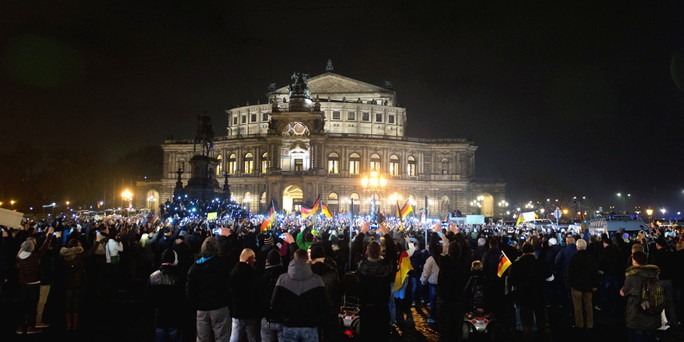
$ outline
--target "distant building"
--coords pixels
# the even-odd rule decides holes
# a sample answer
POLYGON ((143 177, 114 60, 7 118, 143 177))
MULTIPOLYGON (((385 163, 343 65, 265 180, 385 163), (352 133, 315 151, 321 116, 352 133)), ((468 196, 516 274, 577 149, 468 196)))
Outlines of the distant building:
MULTIPOLYGON (((348 212, 353 198, 354 213, 370 213, 371 192, 362 186, 362 179, 374 170, 388 182, 375 193, 377 208, 393 216, 396 202, 412 201, 416 214, 427 204, 430 217, 444 216, 457 208, 464 213, 479 213, 489 216, 501 214, 494 203, 505 199, 505 182, 477 182, 474 174, 476 145, 467 139, 427 139, 406 137, 407 110, 398 105, 395 91, 329 72, 309 78, 305 75, 293 74, 291 85, 269 91, 267 104, 248 105, 227 110, 227 136, 215 138, 211 156, 217 159, 218 164, 213 172, 221 185, 226 172, 234 200, 254 211, 265 212, 271 201, 275 201, 278 210, 297 211, 302 204, 311 205, 318 196, 335 212, 348 212)), ((190 176, 188 161, 194 156, 192 140, 167 140, 161 145, 164 152, 163 177, 160 182, 139 183, 138 194, 138 206, 154 207, 172 196, 179 169, 185 172, 180 176, 185 184, 190 176)))

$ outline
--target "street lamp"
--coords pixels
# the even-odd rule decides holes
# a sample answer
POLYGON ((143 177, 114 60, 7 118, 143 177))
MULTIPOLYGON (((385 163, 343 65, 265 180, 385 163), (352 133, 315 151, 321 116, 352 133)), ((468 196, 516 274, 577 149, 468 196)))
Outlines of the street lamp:
POLYGON ((133 194, 130 190, 126 189, 121 193, 121 194, 123 201, 127 201, 128 202, 128 206, 129 208, 132 207, 132 202, 133 194))
POLYGON ((376 218, 376 208, 375 197, 376 193, 382 188, 386 186, 387 181, 378 171, 372 170, 369 174, 365 176, 361 179, 361 183, 364 191, 369 191, 371 194, 371 221, 374 222, 376 218))

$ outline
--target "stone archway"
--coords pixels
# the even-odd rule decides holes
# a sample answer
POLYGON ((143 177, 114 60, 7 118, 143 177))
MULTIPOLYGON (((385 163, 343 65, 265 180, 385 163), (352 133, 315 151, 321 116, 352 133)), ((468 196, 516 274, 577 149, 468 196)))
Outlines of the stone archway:
POLYGON ((283 201, 282 199, 283 206, 283 210, 288 213, 296 210, 300 210, 303 199, 303 191, 300 186, 293 185, 289 185, 291 186, 287 186, 283 192, 283 201))

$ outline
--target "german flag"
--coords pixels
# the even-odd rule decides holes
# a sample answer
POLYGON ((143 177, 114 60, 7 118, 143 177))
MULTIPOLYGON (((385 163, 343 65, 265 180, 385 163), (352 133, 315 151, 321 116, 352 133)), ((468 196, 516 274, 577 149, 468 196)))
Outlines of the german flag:
POLYGON ((413 270, 413 268, 409 257, 406 251, 401 252, 398 264, 399 270, 395 275, 394 292, 398 291, 402 288, 405 281, 408 276, 409 271, 413 270))
POLYGON ((321 212, 329 219, 333 219, 333 215, 326 204, 322 203, 321 206, 321 212))
POLYGON ((301 212, 301 218, 306 219, 313 215, 317 213, 320 207, 320 195, 315 202, 312 208, 307 208, 303 206, 302 205, 301 212))
POLYGON ((512 263, 511 262, 507 257, 503 251, 502 250, 497 270, 497 276, 501 278, 508 267, 510 267, 512 263))
POLYGON ((412 206, 407 201, 404 206, 400 209, 397 202, 397 216, 401 219, 405 219, 413 210, 412 206))
POLYGON ((274 223, 276 218, 276 214, 274 206, 272 201, 270 208, 270 212, 268 217, 263 220, 260 230, 263 231, 267 230, 268 228, 273 226, 273 222, 274 223))

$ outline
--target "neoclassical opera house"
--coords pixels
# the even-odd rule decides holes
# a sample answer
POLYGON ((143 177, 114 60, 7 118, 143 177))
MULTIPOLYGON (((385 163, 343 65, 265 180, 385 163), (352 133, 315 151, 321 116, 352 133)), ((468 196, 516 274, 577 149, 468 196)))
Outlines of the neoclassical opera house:
MULTIPOLYGON (((430 217, 443 217, 453 210, 489 216, 497 215, 495 203, 505 198, 505 184, 501 182, 484 182, 475 180, 474 169, 476 145, 468 139, 425 139, 405 136, 408 114, 406 109, 398 105, 395 92, 388 86, 382 87, 349 78, 329 71, 315 77, 293 73, 289 85, 266 93, 265 104, 248 105, 226 110, 227 135, 215 138, 210 156, 215 159, 211 171, 219 184, 224 184, 226 173, 233 199, 255 212, 265 212, 273 200, 278 210, 293 211, 303 204, 311 205, 318 196, 335 212, 346 212, 353 207, 354 213, 370 213, 373 196, 378 210, 393 214, 397 202, 403 205, 407 200, 414 204, 416 214, 427 205, 430 217), (381 178, 377 183, 368 177, 381 178)), ((162 145, 164 162, 162 180, 138 183, 137 207, 154 208, 171 197, 179 177, 186 184, 190 176, 190 160, 195 154, 193 140, 166 140, 162 145)))

